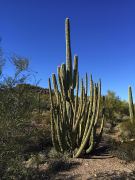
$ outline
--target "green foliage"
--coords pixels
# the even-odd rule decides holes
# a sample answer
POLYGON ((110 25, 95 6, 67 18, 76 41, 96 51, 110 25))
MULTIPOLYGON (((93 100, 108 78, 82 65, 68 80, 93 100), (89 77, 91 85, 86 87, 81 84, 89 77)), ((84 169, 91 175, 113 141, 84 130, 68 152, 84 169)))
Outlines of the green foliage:
MULTIPOLYGON (((15 71, 12 77, 6 75, 2 73, 0 85, 0 171, 0 179, 24 179, 30 174, 31 177, 33 171, 25 168, 23 162, 27 158, 29 158, 30 154, 43 149, 45 143, 51 145, 50 132, 50 122, 49 113, 43 114, 38 112, 39 103, 38 98, 38 93, 34 90, 33 92, 30 84, 28 89, 26 83, 30 75, 28 70, 29 68, 28 66, 29 64, 27 59, 22 58, 14 56, 11 61, 14 66, 15 71)), ((49 100, 49 96, 46 96, 46 100, 50 101, 49 100)), ((42 100, 43 98, 41 94, 42 100)))
POLYGON ((128 162, 131 161, 135 161, 135 141, 131 142, 133 141, 128 141, 130 142, 118 143, 117 144, 114 151, 112 153, 119 158, 128 162))
MULTIPOLYGON (((25 58, 17 56, 13 56, 10 61, 11 65, 15 68, 15 71, 13 75, 12 76, 8 76, 4 74, 1 71, 2 76, 1 74, 1 80, 0 85, 1 89, 13 88, 14 87, 18 84, 23 83, 25 83, 27 79, 30 75, 28 69, 28 67, 29 63, 27 58, 25 58)), ((2 66, 5 64, 0 65, 2 66)))
POLYGON ((67 159, 73 156, 72 155, 70 152, 66 152, 62 153, 57 151, 56 150, 53 146, 53 148, 51 148, 47 155, 49 158, 54 159, 67 159))
MULTIPOLYGON (((22 101, 19 102, 22 103, 22 108, 20 107, 19 109, 18 105, 13 102, 14 98, 13 97, 11 102, 7 99, 10 104, 9 103, 7 107, 5 103, 3 109, 5 110, 2 114, 1 112, 0 121, 0 152, 1 176, 3 177, 8 175, 9 174, 8 170, 10 169, 11 175, 15 170, 19 172, 16 173, 21 173, 21 165, 22 167, 22 171, 23 169, 22 161, 24 161, 25 157, 29 157, 30 154, 43 149, 45 145, 47 145, 45 146, 51 145, 50 128, 50 115, 49 113, 39 115, 38 111, 38 109, 36 113, 35 110, 36 107, 32 104, 33 102, 33 97, 27 94, 27 99, 23 98, 23 97, 26 93, 22 94, 22 101), (26 109, 25 105, 26 101, 30 103, 30 108, 29 105, 26 109), (20 162, 16 159, 20 158, 20 162)), ((24 168, 25 173, 28 171, 24 168)), ((16 95, 14 93, 14 95, 16 98, 17 99, 16 95)))
POLYGON ((121 99, 117 96, 116 96, 115 92, 111 91, 108 91, 106 96, 105 97, 106 101, 105 102, 106 109, 105 113, 106 121, 110 123, 111 123, 112 126, 114 126, 123 120, 124 117, 128 116, 129 112, 128 107, 128 103, 125 101, 119 100, 121 99))
POLYGON ((129 118, 127 121, 126 119, 126 121, 119 124, 120 138, 121 136, 122 141, 127 141, 131 139, 135 139, 135 124, 132 124, 129 118))
POLYGON ((28 69, 29 63, 28 59, 26 58, 19 57, 17 56, 13 56, 12 58, 12 62, 16 69, 16 74, 20 72, 25 71, 28 69))
POLYGON ((118 125, 120 132, 120 136, 123 142, 124 141, 130 141, 131 139, 135 139, 135 122, 134 107, 132 94, 132 90, 130 86, 128 90, 129 107, 129 119, 128 119, 125 121, 119 124, 119 127, 118 125))
POLYGON ((78 62, 78 58, 76 55, 74 58, 74 67, 72 70, 72 61, 70 41, 70 30, 69 19, 67 18, 65 23, 66 27, 65 26, 66 34, 66 64, 62 64, 61 67, 58 67, 58 81, 54 73, 52 76, 52 80, 54 89, 54 93, 52 93, 51 82, 49 78, 49 86, 51 106, 52 117, 51 118, 51 124, 52 142, 55 150, 61 153, 67 152, 71 152, 73 157, 77 157, 81 156, 83 152, 88 154, 94 150, 97 146, 101 139, 102 134, 103 130, 104 120, 104 112, 100 109, 101 97, 101 81, 98 83, 94 83, 91 75, 90 84, 90 95, 88 98, 88 78, 86 73, 85 84, 82 78, 81 85, 81 94, 79 99, 79 83, 78 62), (56 102, 54 102, 54 96, 56 102))
POLYGON ((123 101, 112 91, 108 91, 106 98, 106 110, 104 114, 104 99, 101 95, 101 81, 98 83, 94 83, 91 75, 90 80, 90 94, 88 94, 88 78, 86 73, 85 82, 82 78, 81 83, 80 93, 79 89, 78 57, 74 55, 74 64, 72 69, 72 58, 70 40, 70 28, 69 19, 66 19, 66 64, 62 64, 58 69, 58 79, 53 73, 52 78, 54 90, 51 89, 51 82, 49 78, 49 90, 34 85, 27 84, 27 81, 30 76, 29 63, 28 59, 20 56, 13 56, 10 61, 14 68, 14 74, 10 76, 3 74, 3 69, 6 61, 3 57, 2 49, 0 49, 0 179, 43 179, 47 178, 47 173, 54 173, 54 171, 58 171, 64 164, 63 158, 64 159, 71 157, 79 157, 84 154, 89 154, 97 148, 102 136, 104 124, 104 115, 106 116, 106 120, 113 126, 121 122, 119 126, 120 134, 121 138, 124 143, 118 143, 112 139, 108 139, 108 143, 116 156, 127 161, 135 160, 135 138, 134 107, 131 87, 129 87, 129 110, 127 101, 123 101), (52 163, 51 171, 46 173, 39 172, 39 164, 43 162, 38 153, 38 152, 44 149, 45 158, 53 159, 62 159, 60 163, 56 162, 52 163), (50 120, 50 108, 51 110, 51 123, 50 120), (130 119, 127 119, 127 117, 130 113, 130 119), (49 99, 49 91, 51 102, 49 99), (126 121, 122 120, 126 117, 126 121), (51 141, 51 134, 52 136, 52 142, 51 141))

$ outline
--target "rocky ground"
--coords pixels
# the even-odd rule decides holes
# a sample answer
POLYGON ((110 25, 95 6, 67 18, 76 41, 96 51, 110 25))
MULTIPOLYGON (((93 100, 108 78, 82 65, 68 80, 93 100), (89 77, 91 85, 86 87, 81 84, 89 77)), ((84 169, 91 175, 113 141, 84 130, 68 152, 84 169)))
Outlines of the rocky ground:
MULTIPOLYGON (((97 180, 131 180, 135 179, 135 161, 131 162, 127 162, 123 160, 121 160, 114 156, 110 154, 108 150, 106 145, 107 143, 107 137, 106 139, 105 137, 106 141, 103 140, 100 145, 101 145, 102 151, 100 148, 99 153, 97 150, 97 154, 93 155, 90 157, 81 158, 75 159, 68 159, 64 160, 60 159, 45 159, 44 163, 39 165, 38 169, 39 169, 40 178, 38 179, 53 180, 97 180)), ((115 135, 115 139, 117 139, 116 137, 115 135)))
MULTIPOLYGON (((57 180, 71 179, 84 180, 96 179, 100 180, 108 180, 117 179, 126 180, 135 179, 135 162, 129 163, 122 161, 115 157, 103 156, 105 157, 100 156, 102 157, 94 157, 91 159, 82 159, 68 160, 67 162, 57 161, 50 167, 52 167, 51 174, 50 173, 48 177, 45 177, 52 180, 56 179, 57 180), (53 170, 54 168, 54 172, 53 170)), ((47 163, 41 166, 42 170, 47 171, 49 163, 48 165, 47 163)))
POLYGON ((111 156, 107 155, 95 156, 94 156, 89 159, 80 159, 82 158, 76 159, 69 159, 65 160, 59 159, 49 159, 44 161, 44 163, 40 164, 38 168, 38 172, 39 176, 37 176, 37 180, 39 179, 52 180, 66 180, 64 179, 73 180, 96 180, 94 179, 101 180, 113 180, 117 179, 124 180, 130 180, 135 179, 135 162, 132 162, 128 163, 115 157, 111 156))

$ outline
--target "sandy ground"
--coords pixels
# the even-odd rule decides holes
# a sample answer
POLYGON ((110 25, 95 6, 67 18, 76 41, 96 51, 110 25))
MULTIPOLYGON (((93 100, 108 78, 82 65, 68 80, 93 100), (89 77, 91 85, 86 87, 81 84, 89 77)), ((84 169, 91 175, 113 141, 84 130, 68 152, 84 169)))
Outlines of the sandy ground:
MULTIPOLYGON (((67 163, 58 162, 60 161, 56 162, 53 168, 56 170, 51 170, 51 173, 47 179, 47 177, 43 179, 60 180, 66 180, 64 179, 73 180, 83 180, 100 179, 104 180, 121 179, 135 179, 135 162, 129 163, 125 163, 127 162, 118 159, 118 158, 110 156, 96 156, 89 159, 71 159, 66 162, 67 163), (123 176, 120 174, 124 174, 123 176)), ((47 164, 43 164, 41 167, 41 169, 46 171, 48 169, 48 165, 47 164)))

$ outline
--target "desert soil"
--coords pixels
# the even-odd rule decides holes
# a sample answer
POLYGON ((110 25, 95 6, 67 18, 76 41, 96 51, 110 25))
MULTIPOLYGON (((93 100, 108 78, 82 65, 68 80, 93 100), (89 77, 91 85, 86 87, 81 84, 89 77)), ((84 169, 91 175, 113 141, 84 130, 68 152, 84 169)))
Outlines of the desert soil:
MULTIPOLYGON (((57 170, 51 171, 51 173, 53 173, 48 176, 46 176, 46 179, 55 180, 66 180, 64 179, 73 180, 91 180, 95 179, 102 180, 113 180, 117 179, 126 180, 135 179, 135 162, 129 163, 125 163, 127 162, 118 159, 118 158, 110 156, 106 155, 108 156, 98 156, 93 157, 90 159, 71 159, 66 162, 68 163, 60 163, 58 166, 58 162, 54 162, 57 164, 57 170)), ((46 171, 48 167, 48 166, 47 162, 46 164, 42 165, 41 169, 46 171)))

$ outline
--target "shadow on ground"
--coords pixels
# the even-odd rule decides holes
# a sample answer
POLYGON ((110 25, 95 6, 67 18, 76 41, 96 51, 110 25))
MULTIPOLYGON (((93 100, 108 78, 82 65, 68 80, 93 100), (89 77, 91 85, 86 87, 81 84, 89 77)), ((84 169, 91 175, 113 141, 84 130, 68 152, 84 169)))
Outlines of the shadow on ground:
POLYGON ((112 154, 110 154, 109 150, 109 146, 106 145, 98 147, 95 151, 91 152, 90 156, 88 153, 88 155, 86 154, 82 155, 81 158, 86 159, 104 159, 113 158, 112 154))
POLYGON ((46 167, 48 168, 39 169, 41 168, 35 169, 29 168, 29 172, 30 176, 29 175, 28 179, 35 180, 53 180, 57 179, 61 180, 67 178, 65 179, 75 180, 73 179, 78 179, 79 175, 67 175, 66 172, 77 167, 77 166, 81 164, 78 162, 71 162, 64 160, 48 160, 48 162, 46 162, 48 166, 46 167), (66 171, 65 173, 64 175, 64 171, 66 171))

